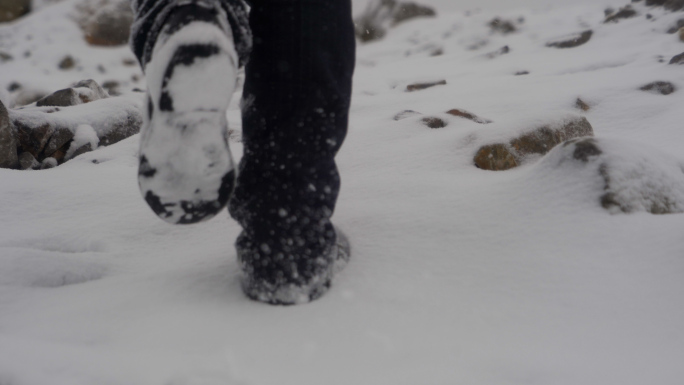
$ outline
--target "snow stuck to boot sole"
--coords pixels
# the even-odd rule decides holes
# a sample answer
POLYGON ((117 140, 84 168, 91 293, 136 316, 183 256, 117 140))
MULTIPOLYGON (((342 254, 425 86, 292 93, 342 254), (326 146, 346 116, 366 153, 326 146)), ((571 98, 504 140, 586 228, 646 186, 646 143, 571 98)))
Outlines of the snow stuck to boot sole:
POLYGON ((228 131, 225 113, 235 87, 237 55, 230 40, 220 29, 210 23, 194 22, 169 36, 160 36, 150 61, 146 68, 148 83, 148 99, 147 114, 141 134, 139 174, 138 179, 141 192, 148 204, 159 217, 170 223, 186 224, 199 222, 210 219, 225 207, 232 192, 235 178, 234 166, 228 144, 228 131))

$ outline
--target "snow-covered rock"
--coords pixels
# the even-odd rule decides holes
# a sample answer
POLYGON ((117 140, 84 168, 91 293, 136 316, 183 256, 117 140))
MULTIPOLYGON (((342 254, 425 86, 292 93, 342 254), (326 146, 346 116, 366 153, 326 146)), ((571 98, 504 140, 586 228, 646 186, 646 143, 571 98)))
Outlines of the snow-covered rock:
POLYGON ((541 160, 538 169, 551 169, 567 178, 575 178, 578 183, 586 183, 597 186, 594 199, 611 213, 622 213, 645 212, 656 214, 684 213, 684 164, 670 155, 649 146, 628 141, 602 138, 582 138, 568 141, 557 147, 541 160))

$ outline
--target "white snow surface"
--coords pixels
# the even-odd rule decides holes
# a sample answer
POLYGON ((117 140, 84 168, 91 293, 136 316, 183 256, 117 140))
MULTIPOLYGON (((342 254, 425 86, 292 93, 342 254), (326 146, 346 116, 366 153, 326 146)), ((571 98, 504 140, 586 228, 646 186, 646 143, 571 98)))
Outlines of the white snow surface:
MULTIPOLYGON (((233 242, 240 229, 226 214, 200 225, 175 227, 158 220, 140 197, 136 181, 138 136, 80 156, 56 168, 43 171, 0 170, 0 385, 180 385, 201 384, 282 385, 335 384, 679 385, 684 377, 684 214, 611 213, 599 205, 604 183, 592 168, 557 162, 563 148, 507 172, 490 172, 474 168, 472 158, 480 145, 510 139, 526 129, 585 114, 604 150, 631 193, 664 186, 680 197, 684 134, 684 66, 666 65, 671 57, 684 51, 684 44, 665 30, 683 15, 634 4, 640 16, 613 24, 602 24, 604 3, 586 2, 539 7, 537 1, 467 13, 442 0, 445 10, 436 18, 408 22, 392 29, 384 40, 359 46, 349 135, 337 159, 344 183, 334 220, 352 242, 352 259, 325 297, 304 306, 274 307, 247 300, 240 291, 233 242), (548 39, 593 28, 592 41, 580 47, 562 50, 543 46, 548 39), (526 19, 516 34, 491 35, 485 24, 495 16, 526 19), (449 126, 433 130, 422 125, 418 115, 394 122, 393 115, 408 109, 447 120, 449 126), (670 81, 679 89, 668 97, 638 90, 651 81, 670 81), (448 84, 412 93, 403 92, 407 83, 443 78, 448 84), (461 108, 495 123, 483 125, 443 113, 452 108, 461 108), (508 45, 512 52, 489 61, 481 55, 508 45), (645 164, 637 184, 629 185, 632 165, 645 164), (586 114, 573 108, 577 96, 593 107, 586 114), (426 46, 443 48, 443 56, 429 57, 426 46), (475 42, 485 42, 481 49, 467 49, 475 42)), ((121 80, 124 97, 138 104, 131 76, 140 70, 120 63, 133 56, 127 48, 88 48, 70 18, 75 0, 45 5, 29 17, 0 27, 0 47, 15 59, 0 65, 0 87, 18 80, 27 87, 57 90, 83 78, 121 80), (55 67, 66 51, 77 57, 78 67, 67 72, 55 67)), ((240 129, 239 91, 227 115, 232 129, 240 129)), ((241 155, 240 142, 233 142, 233 154, 241 155)))

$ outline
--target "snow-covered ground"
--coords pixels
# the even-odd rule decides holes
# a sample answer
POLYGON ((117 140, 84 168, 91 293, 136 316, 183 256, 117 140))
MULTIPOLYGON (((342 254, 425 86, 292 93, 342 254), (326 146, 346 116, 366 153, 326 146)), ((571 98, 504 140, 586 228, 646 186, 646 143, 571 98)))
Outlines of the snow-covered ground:
MULTIPOLYGON (((443 10, 437 18, 411 21, 394 28, 383 41, 360 45, 349 136, 338 158, 344 184, 334 220, 352 239, 353 259, 326 296, 306 306, 273 307, 249 301, 240 293, 233 242, 240 229, 226 214, 202 225, 175 227, 158 220, 140 197, 136 183, 138 136, 80 156, 54 169, 42 171, 0 170, 0 384, 4 385, 359 384, 679 385, 684 376, 684 214, 610 213, 600 206, 603 182, 592 170, 561 162, 562 148, 510 171, 492 172, 474 168, 472 160, 480 145, 511 136, 526 127, 557 121, 569 115, 587 116, 608 158, 629 176, 642 170, 665 185, 677 188, 677 167, 684 169, 684 66, 666 64, 672 56, 684 52, 684 43, 665 31, 683 15, 635 4, 639 17, 603 25, 603 5, 592 2, 540 6, 540 1, 490 2, 491 7, 466 13, 473 1, 456 10, 451 0, 442 0, 443 10), (549 39, 588 29, 595 33, 587 45, 563 50, 544 46, 549 39), (513 35, 492 34, 486 24, 495 16, 524 21, 513 35), (447 127, 429 130, 416 115, 396 122, 394 115, 408 109, 447 120, 447 127), (670 81, 680 89, 667 97, 638 90, 653 81, 670 81), (495 123, 484 125, 443 113, 461 107, 495 123), (409 83, 445 79, 447 85, 411 93, 403 92, 409 83), (511 53, 489 60, 481 55, 509 45, 511 53), (578 96, 593 107, 585 113, 573 107, 578 96), (655 175, 645 164, 674 168, 655 175), (443 55, 428 56, 437 47, 443 55)), ((145 85, 138 68, 121 64, 133 56, 127 48, 88 48, 69 17, 76 0, 68 0, 41 8, 29 18, 0 27, 0 48, 16 58, 0 65, 0 87, 17 80, 26 87, 59 89, 78 79, 119 80, 124 97, 137 98, 129 89, 145 85), (56 67, 66 52, 77 58, 77 67, 65 72, 56 67)), ((237 93, 228 115, 232 128, 240 127, 237 93)), ((234 154, 241 155, 240 142, 234 142, 234 154)))

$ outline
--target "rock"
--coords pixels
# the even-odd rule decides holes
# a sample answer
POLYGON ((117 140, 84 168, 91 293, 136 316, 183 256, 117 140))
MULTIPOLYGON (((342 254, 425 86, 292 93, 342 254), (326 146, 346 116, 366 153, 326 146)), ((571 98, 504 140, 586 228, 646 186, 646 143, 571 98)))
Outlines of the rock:
POLYGON ((356 36, 363 42, 367 42, 379 39, 385 36, 387 29, 405 21, 420 17, 429 17, 437 15, 434 9, 429 7, 410 2, 400 2, 396 0, 374 0, 369 2, 364 12, 355 21, 355 28, 356 36))
POLYGON ((682 53, 680 54, 675 56, 670 60, 669 64, 684 64, 684 53, 682 53))
POLYGON ((425 89, 440 85, 445 85, 447 84, 446 80, 440 80, 440 81, 421 83, 419 83, 411 84, 406 87, 406 91, 411 92, 425 89))
POLYGON ((86 88, 92 91, 92 95, 88 95, 88 93, 85 93, 88 99, 86 102, 84 99, 84 103, 109 97, 108 93, 98 83, 91 79, 85 79, 87 80, 82 80, 74 84, 72 87, 79 89, 80 88, 86 88))
POLYGON ((660 81, 655 81, 657 82, 650 83, 646 85, 641 87, 640 90, 649 92, 657 94, 666 95, 672 94, 676 89, 672 83, 668 82, 660 81))
POLYGON ((98 84, 94 81, 89 79, 90 80, 82 80, 74 84, 73 88, 69 88, 57 91, 37 101, 36 105, 39 107, 50 106, 57 106, 64 107, 77 105, 90 102, 104 98, 109 97, 106 91, 98 84))
POLYGON ((504 20, 497 17, 490 21, 488 25, 493 32, 504 34, 504 35, 516 32, 517 28, 513 22, 509 20, 504 20))
POLYGON ((90 149, 95 149, 98 144, 109 145, 117 142, 139 132, 142 122, 142 114, 136 102, 123 98, 106 98, 92 102, 92 107, 79 105, 66 107, 28 107, 21 109, 9 111, 10 120, 17 130, 18 146, 20 152, 28 152, 40 162, 48 157, 54 158, 60 163, 69 159, 74 153, 78 154, 89 149, 83 145, 90 143, 90 149))
POLYGON ((405 3, 398 3, 393 14, 392 23, 395 25, 408 20, 419 17, 428 17, 435 16, 436 14, 435 10, 432 8, 414 3, 410 2, 405 3))
POLYGON ((2 0, 0 3, 0 22, 8 22, 16 19, 30 12, 31 10, 31 0, 2 0))
POLYGON ((507 54, 510 52, 510 48, 507 46, 505 46, 497 50, 483 55, 483 57, 489 59, 493 59, 505 54, 507 54))
POLYGON ((72 141, 74 137, 74 133, 71 129, 64 127, 58 127, 55 131, 51 136, 49 141, 44 149, 44 156, 51 156, 61 161, 69 147, 68 144, 72 141), (57 151, 61 149, 63 151, 57 151))
POLYGON ((682 19, 677 20, 675 24, 667 30, 667 33, 672 34, 677 33, 683 26, 684 28, 684 18, 680 18, 682 19))
POLYGON ((19 169, 22 170, 36 169, 40 167, 40 164, 31 153, 25 152, 24 152, 19 155, 19 169))
POLYGON ((11 124, 9 113, 4 105, 0 100, 0 168, 14 168, 18 165, 17 142, 17 136, 14 129, 11 124))
POLYGON ((397 121, 405 119, 413 116, 422 115, 421 113, 411 110, 406 110, 396 114, 393 118, 393 120, 397 121))
POLYGON ((655 149, 650 149, 640 144, 617 141, 609 141, 605 139, 584 138, 567 141, 547 156, 548 164, 553 164, 556 169, 570 163, 572 171, 587 175, 586 170, 604 183, 597 198, 603 208, 614 214, 641 212, 656 214, 684 213, 684 166, 676 159, 655 149))
POLYGON ((4 52, 5 51, 0 51, 0 63, 1 63, 13 60, 13 56, 8 53, 4 52))
POLYGON ((122 60, 122 64, 125 66, 134 66, 138 64, 137 60, 132 58, 125 58, 122 60))
POLYGON ((474 161, 476 166, 481 169, 487 170, 498 171, 507 170, 518 166, 518 164, 515 157, 507 146, 503 144, 486 145, 480 149, 475 156, 474 161))
POLYGON ((684 27, 683 27, 679 29, 678 34, 680 41, 684 42, 684 27))
POLYGON ((619 20, 624 19, 631 18, 637 16, 637 12, 629 5, 627 5, 619 10, 619 11, 605 18, 604 23, 618 22, 619 20))
POLYGON ((668 0, 665 4, 665 8, 671 11, 678 11, 684 9, 684 0, 668 0))
POLYGON ((111 80, 103 82, 102 87, 106 90, 109 95, 115 96, 120 95, 119 89, 120 85, 119 81, 111 80))
POLYGON ((36 102, 36 106, 40 107, 47 106, 71 106, 83 103, 82 102, 79 97, 79 93, 72 88, 65 89, 59 90, 41 99, 36 102))
POLYGON ((433 129, 442 128, 447 126, 447 121, 446 123, 443 119, 436 117, 426 117, 421 120, 422 123, 428 127, 433 129))
POLYGON ((475 165, 481 169, 497 171, 506 170, 518 166, 530 155, 543 155, 559 144, 569 139, 587 136, 593 136, 593 128, 585 117, 577 117, 556 125, 540 127, 529 133, 513 139, 507 144, 500 143, 484 146, 478 150, 474 159, 475 165))
POLYGON ((648 6, 662 6, 668 1, 666 0, 646 0, 645 4, 648 6))
POLYGON ((11 92, 17 91, 18 90, 22 88, 21 84, 15 81, 16 82, 12 82, 7 86, 7 90, 11 92))
POLYGON ((49 140, 54 130, 47 122, 36 126, 32 126, 20 121, 13 121, 18 133, 18 146, 22 151, 31 153, 34 157, 38 158, 49 140))
POLYGON ((591 107, 581 99, 579 98, 576 99, 575 107, 583 111, 589 111, 591 107))
POLYGON ((593 30, 588 30, 578 33, 551 41, 546 44, 547 47, 564 48, 572 48, 580 46, 588 42, 591 38, 593 34, 593 30))
POLYGON ((90 143, 86 143, 73 151, 74 152, 67 152, 67 154, 64 159, 64 161, 66 161, 74 158, 82 154, 92 151, 93 149, 92 145, 90 143))
POLYGON ((66 70, 73 68, 75 65, 75 61, 72 56, 68 55, 67 55, 59 62, 58 67, 59 69, 66 70))
POLYGON ((463 118, 468 119, 477 123, 482 124, 487 124, 492 123, 492 121, 487 119, 481 118, 467 111, 459 109, 452 109, 448 111, 445 113, 455 116, 463 118))
POLYGON ((58 166, 58 162, 55 158, 49 157, 43 160, 40 165, 40 169, 43 170, 50 169, 58 166))
POLYGON ((528 71, 519 71, 514 74, 515 76, 519 76, 528 75, 531 73, 528 71))
POLYGON ((28 105, 37 101, 44 97, 45 97, 46 93, 42 90, 30 89, 26 89, 20 88, 18 93, 14 97, 14 103, 15 107, 19 107, 28 105))
POLYGON ((95 4, 93 0, 79 8, 80 14, 80 24, 83 31, 85 39, 89 44, 99 46, 113 46, 124 45, 128 43, 131 25, 134 17, 128 1, 122 0, 105 0, 95 4))

